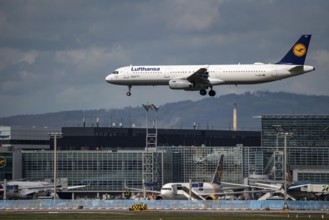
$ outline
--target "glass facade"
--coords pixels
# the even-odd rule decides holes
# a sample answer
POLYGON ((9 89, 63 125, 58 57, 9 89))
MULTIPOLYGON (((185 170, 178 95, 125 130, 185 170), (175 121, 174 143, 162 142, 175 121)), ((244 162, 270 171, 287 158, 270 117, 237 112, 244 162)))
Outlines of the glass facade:
MULTIPOLYGON (((142 151, 124 151, 120 152, 102 151, 59 151, 57 157, 57 178, 68 178, 68 185, 86 185, 88 186, 79 190, 86 191, 122 191, 124 188, 124 183, 125 181, 128 187, 138 188, 142 188, 142 160, 144 152, 142 151)), ((53 179, 53 151, 39 151, 37 152, 23 151, 23 177, 28 179, 41 180, 47 178, 53 179)), ((161 151, 158 155, 158 160, 161 165, 162 162, 161 151)), ((160 175, 158 179, 163 179, 160 175)))
POLYGON ((318 147, 308 148, 304 147, 300 148, 294 148, 288 149, 288 162, 292 170, 293 169, 324 169, 329 170, 329 146, 327 147, 318 147))
POLYGON ((315 182, 319 183, 325 183, 323 182, 329 183, 329 170, 316 171, 312 170, 294 170, 293 175, 293 180, 299 180, 301 179, 305 181, 315 182))
MULTIPOLYGON (((68 185, 87 185, 87 187, 78 189, 77 191, 94 192, 115 192, 124 191, 124 181, 129 188, 138 188, 142 189, 143 175, 143 157, 146 151, 120 151, 116 152, 108 151, 58 151, 57 160, 57 178, 68 178, 68 185)), ((223 181, 227 182, 242 183, 242 147, 158 147, 157 171, 158 179, 158 186, 155 188, 159 188, 164 184, 170 182, 187 182, 191 179, 197 182, 210 182, 213 176, 220 156, 224 153, 223 181)), ((53 179, 53 151, 23 151, 22 156, 23 178, 34 180, 53 179)))
MULTIPOLYGON (((323 170, 327 170, 329 173, 329 147, 312 148, 308 148, 288 147, 288 162, 289 170, 291 171, 296 169, 301 170, 313 169, 313 173, 316 170, 320 171, 323 170)), ((246 177, 250 174, 261 174, 259 175, 268 174, 274 177, 273 169, 274 161, 274 157, 276 150, 275 148, 251 147, 244 147, 243 153, 244 161, 244 165, 243 176, 246 177)), ((297 179, 303 181, 307 181, 307 177, 306 179, 297 179)), ((283 150, 280 147, 279 150, 283 150)), ((301 174, 300 177, 304 177, 301 174)))
POLYGON ((293 136, 288 138, 288 147, 305 147, 309 148, 318 147, 329 147, 329 115, 267 115, 262 117, 262 147, 277 147, 277 139, 278 141, 278 146, 283 148, 284 142, 282 137, 277 138, 277 131, 275 130, 275 126, 281 126, 284 132, 288 132, 293 134, 293 136))
POLYGON ((295 176, 295 181, 307 181, 323 179, 327 179, 326 175, 329 175, 320 171, 328 170, 329 164, 329 115, 267 115, 262 117, 262 147, 245 147, 243 156, 244 158, 244 167, 243 176, 246 177, 250 174, 266 174, 273 178, 276 175, 275 170, 282 170, 282 167, 274 167, 278 164, 275 158, 280 158, 279 152, 283 153, 284 147, 284 139, 280 134, 280 132, 289 132, 292 136, 287 136, 288 165, 288 169, 291 173, 298 168, 299 174, 295 176), (312 169, 314 174, 317 171, 319 171, 316 175, 309 172, 304 174, 302 170, 312 169), (275 157, 274 152, 277 152, 275 157))
POLYGON ((197 146, 187 147, 189 146, 172 147, 168 147, 162 146, 158 148, 172 155, 173 160, 171 164, 171 170, 173 170, 172 181, 170 182, 189 182, 190 178, 194 182, 210 182, 212 179, 217 165, 221 155, 224 154, 224 163, 222 180, 225 182, 239 183, 243 183, 242 168, 243 170, 242 155, 242 146, 230 147, 221 147, 197 146))
POLYGON ((264 153, 265 153, 263 148, 259 147, 243 147, 243 177, 247 177, 251 174, 258 174, 262 175, 263 174, 264 166, 264 161, 263 157, 264 153))

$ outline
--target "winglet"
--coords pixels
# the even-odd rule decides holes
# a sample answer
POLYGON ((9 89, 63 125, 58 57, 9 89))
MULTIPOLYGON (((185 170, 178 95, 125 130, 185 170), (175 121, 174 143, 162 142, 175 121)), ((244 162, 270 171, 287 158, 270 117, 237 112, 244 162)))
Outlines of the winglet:
POLYGON ((277 64, 287 64, 304 65, 305 60, 307 53, 309 44, 311 37, 311 35, 302 35, 299 39, 292 47, 288 52, 277 64))
POLYGON ((221 155, 220 159, 219 159, 217 167, 213 178, 211 183, 215 183, 220 185, 221 183, 222 174, 223 170, 223 159, 224 155, 221 155))

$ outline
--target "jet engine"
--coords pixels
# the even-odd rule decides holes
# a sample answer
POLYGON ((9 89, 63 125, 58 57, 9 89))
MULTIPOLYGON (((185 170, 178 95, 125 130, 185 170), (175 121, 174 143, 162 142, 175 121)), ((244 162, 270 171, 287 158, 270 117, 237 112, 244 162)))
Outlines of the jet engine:
POLYGON ((169 87, 172 89, 189 89, 194 87, 194 85, 190 82, 187 80, 175 79, 173 79, 169 81, 169 87))
POLYGON ((215 195, 210 195, 206 197, 206 200, 216 200, 219 198, 215 195))

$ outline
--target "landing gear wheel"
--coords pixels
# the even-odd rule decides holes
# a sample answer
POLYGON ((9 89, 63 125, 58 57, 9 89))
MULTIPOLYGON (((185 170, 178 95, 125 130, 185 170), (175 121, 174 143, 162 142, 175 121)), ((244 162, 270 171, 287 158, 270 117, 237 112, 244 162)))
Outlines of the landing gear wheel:
POLYGON ((131 96, 131 87, 133 86, 129 85, 128 88, 128 92, 126 94, 127 96, 131 96))
POLYGON ((206 96, 207 92, 205 89, 201 89, 200 91, 200 95, 204 96, 205 94, 206 96))
POLYGON ((209 96, 215 96, 216 94, 217 93, 213 90, 210 90, 209 92, 209 96))

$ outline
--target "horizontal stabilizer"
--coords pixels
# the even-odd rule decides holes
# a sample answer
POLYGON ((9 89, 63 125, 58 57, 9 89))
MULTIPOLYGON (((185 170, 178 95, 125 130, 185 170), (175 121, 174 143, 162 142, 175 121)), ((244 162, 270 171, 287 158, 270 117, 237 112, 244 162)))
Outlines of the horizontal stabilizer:
POLYGON ((289 68, 289 72, 294 73, 296 73, 304 71, 304 70, 303 66, 296 66, 294 67, 290 69, 289 68))

